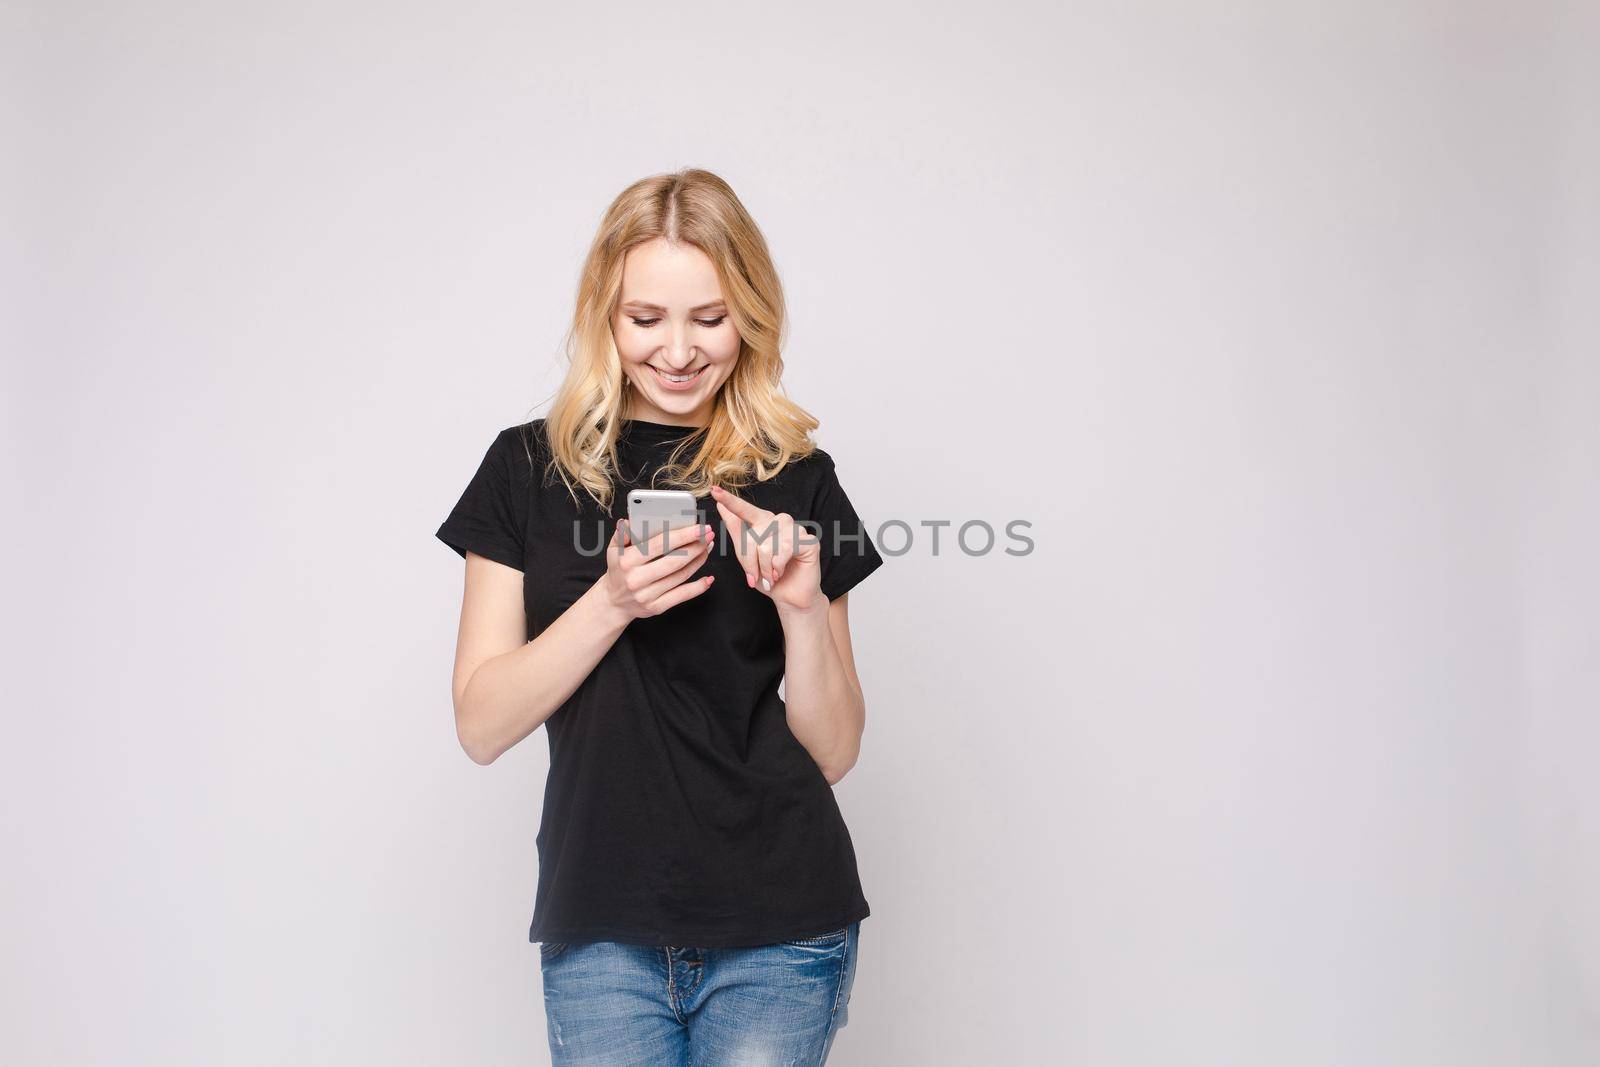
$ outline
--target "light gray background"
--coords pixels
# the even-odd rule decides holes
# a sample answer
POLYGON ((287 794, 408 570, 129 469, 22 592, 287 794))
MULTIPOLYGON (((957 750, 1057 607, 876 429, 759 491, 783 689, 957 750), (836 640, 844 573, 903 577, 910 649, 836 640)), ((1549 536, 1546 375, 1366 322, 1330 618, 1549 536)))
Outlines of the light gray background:
POLYGON ((463 567, 432 535, 493 436, 549 396, 580 257, 604 206, 629 180, 686 164, 729 178, 765 230, 793 300, 788 391, 817 414, 846 486, 867 519, 1031 520, 1032 557, 933 555, 925 537, 858 589, 851 612, 870 713, 862 761, 839 787, 872 910, 839 1064, 1581 1064, 1600 1057, 1600 734, 1594 545, 1600 542, 1600 228, 1596 6, 1507 3, 595 5, 584 11, 502 3, 50 4, 5 8, 5 685, 2 1054, 9 1064, 521 1064, 546 1062, 535 950, 525 942, 546 747, 542 731, 486 771, 455 746, 448 685, 463 567))

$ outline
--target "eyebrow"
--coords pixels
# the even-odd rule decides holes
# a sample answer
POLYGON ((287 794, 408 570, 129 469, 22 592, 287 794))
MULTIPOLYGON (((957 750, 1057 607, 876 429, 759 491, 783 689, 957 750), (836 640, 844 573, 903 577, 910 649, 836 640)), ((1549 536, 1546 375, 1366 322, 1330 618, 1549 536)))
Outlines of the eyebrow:
MULTIPOLYGON (((631 300, 623 303, 623 307, 632 307, 664 313, 667 309, 659 305, 643 301, 631 300)), ((691 313, 703 311, 718 307, 725 306, 725 302, 721 300, 716 300, 711 302, 699 305, 690 309, 691 313)))

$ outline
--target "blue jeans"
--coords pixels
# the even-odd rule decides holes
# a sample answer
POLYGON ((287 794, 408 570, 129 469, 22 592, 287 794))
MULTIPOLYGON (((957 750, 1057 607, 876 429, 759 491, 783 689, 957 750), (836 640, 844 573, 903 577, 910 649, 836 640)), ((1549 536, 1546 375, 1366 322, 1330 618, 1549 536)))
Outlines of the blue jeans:
POLYGON ((612 942, 540 943, 540 957, 550 1049, 555 1067, 812 1067, 826 1062, 838 1029, 845 1025, 856 965, 860 920, 840 930, 812 938, 741 948, 650 947, 612 942))

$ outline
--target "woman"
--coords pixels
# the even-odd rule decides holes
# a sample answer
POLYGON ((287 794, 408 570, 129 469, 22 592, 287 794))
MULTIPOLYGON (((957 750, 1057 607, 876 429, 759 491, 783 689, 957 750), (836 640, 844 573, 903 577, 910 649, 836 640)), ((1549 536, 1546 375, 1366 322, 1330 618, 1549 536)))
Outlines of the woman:
POLYGON ((847 591, 882 564, 827 456, 809 440, 818 422, 781 393, 784 297, 762 235, 726 182, 700 169, 640 180, 609 206, 584 267, 568 349, 571 367, 546 417, 501 431, 437 536, 467 559, 453 689, 458 737, 472 759, 486 765, 545 723, 551 756, 537 845, 540 877, 529 940, 538 942, 553 1062, 618 1065, 823 1063, 847 1014, 863 917, 868 915, 851 840, 830 788, 855 764, 866 714, 848 631, 847 591), (704 524, 636 538, 624 520, 627 488, 686 488, 701 500, 704 524))

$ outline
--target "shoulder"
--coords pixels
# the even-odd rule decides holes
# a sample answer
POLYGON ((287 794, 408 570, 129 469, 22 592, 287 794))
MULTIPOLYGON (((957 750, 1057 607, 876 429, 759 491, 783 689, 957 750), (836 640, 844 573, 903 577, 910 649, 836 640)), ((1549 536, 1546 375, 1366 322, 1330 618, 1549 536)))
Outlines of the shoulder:
POLYGON ((793 507, 808 513, 821 495, 825 495, 826 487, 836 479, 834 457, 821 447, 815 447, 802 457, 790 460, 779 475, 786 491, 782 494, 793 507))
POLYGON ((530 444, 543 441, 545 434, 545 419, 541 417, 525 422, 506 427, 500 431, 499 435, 502 440, 513 442, 526 442, 530 444))
POLYGON ((800 489, 815 487, 834 467, 833 457, 820 447, 814 447, 802 456, 789 458, 775 475, 776 479, 793 488, 800 489))
POLYGON ((831 470, 834 466, 834 458, 826 451, 819 447, 815 447, 800 463, 807 465, 812 472, 831 470))
POLYGON ((498 432, 494 445, 508 469, 517 474, 529 474, 542 466, 549 453, 545 435, 545 419, 540 418, 506 427, 498 432))
POLYGON ((499 433, 498 443, 501 448, 519 456, 536 456, 549 450, 544 435, 544 419, 535 419, 529 422, 518 422, 517 426, 508 426, 499 433))

